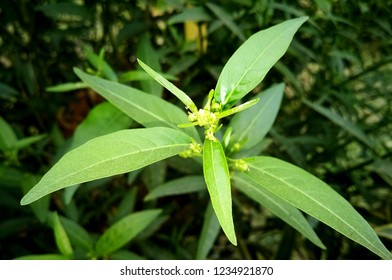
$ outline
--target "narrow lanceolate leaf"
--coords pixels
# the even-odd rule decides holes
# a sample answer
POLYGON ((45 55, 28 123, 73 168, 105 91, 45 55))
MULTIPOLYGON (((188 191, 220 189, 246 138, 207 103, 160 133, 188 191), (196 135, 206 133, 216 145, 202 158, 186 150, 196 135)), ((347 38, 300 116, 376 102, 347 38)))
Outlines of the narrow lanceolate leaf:
POLYGON ((62 225, 58 216, 57 212, 54 212, 53 217, 53 227, 55 239, 58 248, 61 253, 65 256, 69 258, 73 257, 73 250, 69 239, 62 225))
POLYGON ((204 220, 198 244, 196 255, 196 259, 206 259, 206 258, 214 243, 219 233, 220 225, 218 220, 214 211, 211 203, 209 203, 204 216, 204 220))
POLYGON ((153 78, 159 83, 173 94, 179 99, 180 99, 183 104, 193 112, 197 112, 197 107, 187 94, 185 93, 158 73, 156 72, 147 65, 140 60, 138 58, 138 62, 143 69, 153 78))
POLYGON ((231 193, 230 176, 227 162, 221 143, 218 141, 212 141, 208 139, 205 139, 203 150, 203 167, 204 175, 214 210, 222 228, 229 240, 235 245, 237 244, 232 214, 232 204, 231 193))
MULTIPOLYGON (((159 61, 159 55, 153 47, 151 43, 150 37, 148 35, 144 35, 141 40, 138 46, 137 53, 137 57, 144 61, 149 65, 158 71, 161 71, 161 67, 159 61)), ((157 83, 149 76, 149 79, 143 80, 140 81, 141 89, 146 92, 154 95, 160 97, 163 91, 163 87, 157 83)))
POLYGON ((21 204, 26 205, 48 194, 63 188, 74 185, 93 180, 107 177, 132 171, 169 157, 173 156, 187 150, 192 139, 184 133, 168 128, 142 128, 144 129, 123 130, 93 139, 63 156, 45 175, 38 184, 33 187, 22 199, 21 204))
POLYGON ((27 255, 20 257, 14 259, 17 260, 46 260, 44 261, 53 260, 69 260, 69 258, 63 255, 57 254, 43 254, 39 255, 27 255))
POLYGON ((161 212, 161 209, 156 209, 152 210, 147 210, 131 214, 125 217, 114 224, 101 236, 97 242, 96 248, 96 252, 97 256, 104 256, 109 254, 119 249, 134 238, 137 234, 144 230, 152 221, 156 219, 161 212))
POLYGON ((49 87, 46 88, 46 91, 51 92, 63 92, 74 91, 79 89, 83 89, 88 87, 88 85, 82 82, 76 82, 74 83, 65 83, 49 87))
POLYGON ((248 109, 257 104, 260 100, 261 99, 258 98, 251 100, 240 105, 229 109, 218 114, 218 118, 220 119, 231 115, 236 114, 243 111, 248 109))
POLYGON ((207 2, 206 5, 217 17, 230 31, 243 41, 245 41, 245 37, 242 32, 240 28, 236 25, 232 17, 229 13, 219 6, 212 3, 207 2))
POLYGON ((0 116, 0 132, 1 130, 0 137, 0 151, 6 151, 14 146, 18 140, 16 135, 13 130, 11 126, 0 116))
POLYGON ((372 149, 375 147, 371 141, 361 129, 356 125, 348 120, 344 118, 339 114, 331 110, 314 103, 311 102, 307 100, 303 100, 304 103, 311 108, 330 120, 331 121, 342 128, 372 149))
POLYGON ((106 78, 112 81, 117 82, 118 78, 116 74, 109 64, 104 60, 103 53, 104 55, 103 50, 101 51, 100 55, 98 55, 91 51, 87 46, 83 46, 84 51, 89 62, 106 78))
POLYGON ((71 145, 68 150, 75 148, 96 137, 111 133, 119 130, 128 128, 132 124, 132 120, 125 114, 109 102, 103 102, 92 109, 82 123, 79 124, 73 136, 71 145))
POLYGON ((248 175, 243 172, 235 172, 232 177, 232 178, 235 183, 235 187, 252 199, 259 203, 264 207, 290 225, 311 241, 316 245, 323 249, 327 249, 318 237, 302 213, 296 208, 278 196, 274 194, 249 177, 248 175))
POLYGON ((193 137, 196 141, 200 142, 200 138, 195 128, 193 127, 182 129, 178 128, 178 124, 186 123, 189 122, 186 113, 176 106, 160 98, 128 86, 102 79, 98 77, 87 74, 80 70, 75 68, 74 70, 78 77, 98 93, 134 120, 146 127, 167 127, 183 131, 193 137))
POLYGON ((284 84, 282 83, 269 88, 256 96, 261 99, 256 105, 246 110, 235 115, 228 126, 233 128, 233 134, 231 138, 231 143, 242 143, 241 149, 249 149, 260 142, 271 128, 274 122, 280 107, 283 95, 284 84))
POLYGON ((205 181, 203 176, 186 176, 181 178, 170 181, 160 185, 153 189, 145 198, 146 201, 166 196, 178 195, 205 190, 206 188, 205 181))
POLYGON ((348 202, 325 183, 302 169, 281 160, 269 157, 262 156, 253 158, 246 159, 249 165, 250 170, 243 176, 258 183, 258 186, 262 187, 288 202, 306 213, 314 217, 356 242, 362 245, 384 259, 392 259, 392 254, 385 247, 379 239, 374 231, 364 219, 348 202))
POLYGON ((282 23, 256 33, 243 43, 232 56, 224 67, 218 80, 215 91, 215 99, 227 108, 231 106, 257 86, 264 78, 267 73, 280 58, 281 58, 288 48, 296 31, 309 17, 301 17, 295 19, 289 20, 282 23))
POLYGON ((76 248, 81 248, 90 252, 93 250, 93 240, 88 232, 80 225, 74 221, 70 219, 60 216, 59 215, 59 219, 64 229, 67 234, 72 245, 76 248))

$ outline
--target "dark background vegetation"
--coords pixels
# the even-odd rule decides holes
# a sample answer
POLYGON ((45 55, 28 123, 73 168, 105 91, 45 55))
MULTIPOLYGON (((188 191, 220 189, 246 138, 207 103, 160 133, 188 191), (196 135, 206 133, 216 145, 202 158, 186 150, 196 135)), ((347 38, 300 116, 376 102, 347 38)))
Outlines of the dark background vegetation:
MULTIPOLYGON (((73 67, 94 71, 88 60, 86 47, 96 54, 101 53, 118 76, 137 68, 136 57, 143 57, 162 71, 176 77, 176 84, 200 103, 215 83, 224 64, 245 39, 260 30, 294 17, 305 15, 311 17, 300 29, 287 53, 269 73, 255 93, 277 82, 285 81, 286 87, 281 110, 268 138, 269 144, 263 152, 296 164, 321 178, 348 200, 375 229, 387 248, 392 248, 392 52, 392 1, 317 0, 279 1, 267 0, 195 1, 173 0, 149 1, 126 0, 20 1, 0 1, 0 111, 2 140, 0 154, 0 259, 11 259, 26 255, 57 253, 52 230, 43 213, 28 206, 21 207, 19 202, 24 193, 49 169, 88 112, 102 100, 89 90, 83 89, 66 92, 49 92, 47 87, 79 81, 73 72, 73 67), (197 32, 188 33, 186 20, 195 23, 197 32), (9 130, 3 127, 10 127, 16 137, 8 137, 9 130), (218 11, 211 6, 211 2, 220 7, 218 11)), ((83 226, 92 236, 98 236, 115 221, 129 212, 155 207, 164 208, 165 215, 151 228, 115 257, 122 258, 137 257, 151 259, 193 259, 203 220, 203 214, 209 198, 205 195, 193 194, 164 198, 149 202, 142 201, 148 190, 165 181, 179 176, 180 172, 168 160, 131 176, 120 176, 87 184, 78 190, 70 201, 66 201, 59 191, 47 199, 47 208, 83 226)), ((209 255, 210 259, 375 259, 375 255, 321 223, 311 220, 318 234, 329 250, 321 251, 284 223, 239 193, 234 193, 234 214, 239 246, 231 246, 223 234, 219 236, 209 255)), ((123 79, 124 83, 146 90, 146 83, 123 79)), ((76 258, 90 258, 82 250, 76 252, 76 258)), ((178 102, 164 91, 162 97, 173 102, 178 102)))

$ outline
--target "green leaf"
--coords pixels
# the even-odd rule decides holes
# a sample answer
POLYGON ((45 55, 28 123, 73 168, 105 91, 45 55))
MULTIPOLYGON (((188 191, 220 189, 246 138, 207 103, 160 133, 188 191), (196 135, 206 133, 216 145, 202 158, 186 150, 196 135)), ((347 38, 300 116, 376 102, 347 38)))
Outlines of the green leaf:
POLYGON ((209 21, 211 20, 211 16, 207 13, 203 7, 192 7, 185 9, 180 13, 173 16, 169 18, 168 23, 168 24, 172 24, 181 23, 188 21, 193 21, 197 22, 204 21, 209 21))
POLYGON ((66 232, 63 227, 58 216, 57 212, 53 212, 53 227, 56 243, 58 248, 62 255, 67 256, 65 257, 72 258, 73 256, 73 250, 69 239, 66 232))
POLYGON ((65 83, 49 87, 48 87, 45 89, 49 92, 64 92, 73 91, 75 90, 87 88, 89 86, 85 83, 80 82, 76 82, 74 83, 65 83))
POLYGON ((235 245, 237 244, 232 215, 232 204, 231 193, 230 176, 227 162, 221 143, 218 141, 212 141, 208 139, 205 139, 203 150, 203 170, 205 179, 210 196, 213 208, 223 230, 230 241, 235 245))
POLYGON ((226 107, 230 107, 257 86, 263 79, 267 73, 280 58, 281 58, 288 48, 296 31, 309 17, 301 17, 295 19, 289 20, 264 30, 260 31, 253 35, 246 41, 242 44, 232 56, 224 67, 218 80, 215 91, 215 99, 226 107))
POLYGON ((324 245, 318 237, 301 212, 296 208, 278 196, 268 190, 252 179, 246 174, 242 172, 235 172, 232 177, 233 181, 236 183, 235 187, 252 199, 259 203, 298 231, 316 245, 323 249, 326 249, 324 245))
POLYGON ((22 169, 11 168, 11 167, 0 164, 0 188, 5 187, 14 188, 18 188, 22 186, 24 182, 26 173, 22 172, 22 169))
POLYGON ((165 161, 160 161, 150 165, 143 169, 141 175, 141 179, 142 181, 149 191, 164 183, 166 175, 167 169, 167 165, 165 161))
MULTIPOLYGON (((142 38, 138 46, 137 53, 137 57, 144 61, 153 68, 160 72, 161 72, 161 67, 159 61, 159 56, 158 54, 151 44, 149 36, 145 35, 142 38)), ((141 89, 146 92, 154 95, 160 97, 163 92, 163 87, 159 84, 149 77, 149 79, 140 81, 141 89)))
POLYGON ((57 254, 41 254, 37 255, 27 255, 16 258, 13 260, 69 260, 69 258, 63 255, 57 254))
MULTIPOLYGON (((138 81, 151 80, 151 76, 143 70, 133 70, 122 73, 119 77, 119 81, 120 83, 124 83, 134 81, 138 81)), ((166 78, 166 79, 175 81, 177 79, 174 75, 166 74, 160 74, 166 78)))
POLYGON ((15 143, 15 148, 18 150, 25 148, 35 143, 40 141, 47 136, 43 134, 40 135, 37 135, 31 136, 18 140, 16 144, 15 143))
POLYGON ((145 201, 151 200, 166 196, 178 195, 183 194, 200 191, 206 189, 205 181, 203 176, 186 176, 181 178, 169 181, 159 186, 154 189, 145 197, 145 201))
POLYGON ((136 202, 138 201, 137 199, 138 192, 137 194, 138 188, 134 187, 131 189, 125 194, 117 208, 114 216, 113 219, 114 222, 119 220, 123 218, 127 215, 133 212, 136 202))
POLYGON ((171 66, 167 71, 167 73, 163 76, 168 79, 168 76, 173 75, 175 76, 187 71, 189 69, 199 61, 199 58, 196 56, 191 55, 187 55, 183 54, 180 59, 176 60, 176 63, 172 65, 171 66))
POLYGON ((233 20, 232 16, 226 11, 222 8, 212 3, 206 3, 206 5, 229 30, 238 37, 241 41, 245 41, 245 37, 240 29, 233 20))
MULTIPOLYGON (((368 166, 369 169, 377 173, 380 177, 384 179, 384 181, 388 183, 391 187, 392 185, 392 159, 376 159, 373 163, 368 166)), ((1 166, 0 168, 0 175, 1 173, 1 166)))
POLYGON ((135 253, 131 252, 127 250, 117 250, 119 251, 113 252, 110 256, 110 260, 146 260, 146 258, 135 253))
POLYGON ((232 108, 226 110, 220 113, 219 113, 217 117, 220 119, 231 115, 236 114, 243 111, 248 109, 251 107, 252 107, 257 104, 260 100, 259 98, 256 98, 232 108))
POLYGON ((388 224, 386 224, 375 228, 375 230, 379 237, 380 236, 386 238, 390 240, 392 240, 392 223, 388 224))
POLYGON ((208 253, 211 249, 219 233, 220 225, 212 206, 210 201, 207 208, 204 216, 204 220, 198 244, 196 255, 196 259, 200 260, 202 259, 206 259, 208 253))
POLYGON ((96 246, 96 254, 99 256, 104 256, 109 254, 119 249, 134 238, 137 234, 143 231, 150 223, 156 219, 161 212, 161 209, 155 209, 153 210, 147 210, 131 214, 125 217, 111 226, 99 239, 96 246))
POLYGON ((18 91, 10 86, 6 84, 0 82, 0 99, 3 99, 11 102, 15 102, 17 101, 18 91))
POLYGON ((353 123, 348 120, 343 118, 342 116, 335 112, 331 110, 314 103, 311 102, 307 100, 303 100, 304 103, 308 106, 314 110, 327 118, 334 123, 342 128, 362 142, 372 149, 374 149, 374 145, 373 144, 363 131, 357 126, 353 123))
POLYGON ((253 158, 246 159, 249 165, 250 170, 244 174, 251 180, 256 182, 262 187, 273 193, 301 210, 333 228, 344 235, 367 248, 384 259, 392 259, 392 255, 381 242, 371 227, 357 211, 348 202, 325 183, 304 170, 281 160, 274 158, 261 156, 253 158))
POLYGON ((143 69, 152 77, 159 83, 173 94, 188 108, 193 112, 197 112, 197 108, 196 106, 189 96, 181 90, 158 73, 156 72, 147 65, 140 60, 138 58, 138 62, 143 69))
POLYGON ((201 142, 200 138, 195 128, 191 127, 186 129, 181 129, 176 125, 189 122, 186 113, 176 106, 168 102, 150 94, 147 94, 139 90, 117 83, 109 81, 87 74, 80 70, 75 68, 75 72, 79 77, 83 81, 118 108, 129 116, 134 120, 146 127, 154 127, 161 126, 183 131, 192 136, 196 141, 201 142))
POLYGON ((0 137, 0 150, 2 151, 6 151, 14 147, 15 146, 18 139, 11 126, 0 116, 0 132, 1 130, 0 137))
POLYGON ((93 19, 94 15, 93 10, 86 7, 86 6, 73 3, 67 3, 47 3, 36 7, 35 9, 43 12, 47 17, 51 18, 56 21, 60 19, 63 21, 72 21, 72 22, 85 20, 89 21, 93 19))
POLYGON ((283 95, 284 84, 282 83, 269 88, 256 96, 261 99, 255 106, 237 114, 233 117, 229 125, 233 130, 233 134, 231 138, 231 143, 242 143, 241 149, 249 149, 261 141, 265 136, 272 126, 279 110, 283 95))
POLYGON ((75 247, 83 248, 89 252, 93 251, 93 241, 89 233, 81 226, 77 223, 70 219, 60 216, 59 217, 60 221, 71 243, 75 247))
MULTIPOLYGON (((28 228, 32 221, 31 217, 30 216, 24 215, 24 217, 20 217, 12 216, 12 218, 10 214, 10 218, 3 218, 0 222, 0 238, 1 240, 5 240, 8 238, 12 238, 12 236, 15 236, 22 231, 27 228, 28 228)), ((4 204, 6 203, 2 203, 2 207, 6 208, 8 206, 4 204)), ((2 199, 2 201, 6 198, 3 194, 2 199)))
POLYGON ((63 188, 77 184, 128 172, 138 169, 153 163, 180 153, 189 148, 192 139, 183 133, 167 128, 142 128, 144 129, 123 130, 96 138, 77 148, 64 155, 45 175, 37 185, 31 189, 29 193, 22 198, 21 204, 26 205, 48 194, 63 188))
MULTIPOLYGON (((30 206, 33 212, 37 218, 41 223, 45 222, 48 217, 50 213, 49 209, 50 201, 50 197, 44 197, 43 199, 36 201, 35 202, 30 204, 30 206)), ((40 179, 40 176, 29 174, 24 174, 22 178, 23 178, 22 183, 22 188, 25 195, 35 184, 37 184, 40 179)))
POLYGON ((104 77, 114 82, 118 82, 118 78, 116 74, 109 64, 104 60, 103 56, 103 52, 102 51, 100 56, 97 55, 93 52, 86 46, 83 46, 83 49, 89 62, 97 69, 99 73, 102 73, 103 77, 104 77))
POLYGON ((108 102, 104 102, 99 104, 92 109, 82 123, 78 125, 72 139, 72 143, 68 150, 73 149, 96 137, 111 133, 123 129, 128 128, 132 124, 132 120, 125 114, 110 103, 108 102))

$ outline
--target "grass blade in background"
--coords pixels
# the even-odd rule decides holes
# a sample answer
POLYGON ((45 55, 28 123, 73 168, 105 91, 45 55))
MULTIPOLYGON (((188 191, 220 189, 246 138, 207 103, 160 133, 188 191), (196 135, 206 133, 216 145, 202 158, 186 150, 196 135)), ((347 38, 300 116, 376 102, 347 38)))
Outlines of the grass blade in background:
POLYGON ((190 7, 175 15, 170 17, 168 21, 168 24, 172 25, 173 24, 179 23, 183 23, 187 21, 193 21, 197 22, 206 21, 210 21, 211 17, 207 11, 202 7, 190 7))
POLYGON ((119 249, 134 238, 137 234, 141 232, 152 222, 156 219, 161 212, 161 209, 154 209, 152 210, 146 210, 131 214, 123 218, 114 224, 104 232, 104 233, 98 240, 96 246, 96 252, 97 256, 104 256, 109 254, 119 249))
POLYGON ((76 222, 70 219, 65 217, 59 216, 59 219, 71 243, 75 249, 78 248, 84 249, 88 252, 92 252, 93 250, 93 240, 89 233, 80 225, 76 222))
POLYGON ((178 195, 205 190, 206 186, 205 181, 203 176, 186 176, 181 178, 169 181, 155 188, 145 197, 145 201, 151 200, 166 196, 178 195))
POLYGON ((66 92, 73 91, 81 89, 88 88, 88 85, 82 82, 76 82, 74 83, 63 83, 58 85, 52 86, 46 88, 46 91, 51 92, 66 92))
POLYGON ((72 143, 68 150, 73 149, 96 137, 111 133, 119 130, 129 128, 133 121, 125 114, 109 102, 105 102, 100 104, 99 104, 92 109, 82 123, 78 125, 78 126, 72 137, 72 143))
POLYGON ((207 207, 204 217, 204 220, 199 240, 196 255, 196 259, 201 260, 206 259, 208 254, 212 247, 219 233, 220 225, 212 206, 211 201, 207 207))
POLYGON ((0 151, 6 151, 14 147, 14 146, 18 140, 16 135, 13 130, 11 126, 0 116, 0 132, 1 130, 0 137, 0 151))
POLYGON ((55 239, 58 248, 61 253, 68 258, 72 258, 73 256, 73 250, 69 239, 66 232, 63 227, 61 223, 58 215, 56 211, 53 214, 53 227, 55 239))
MULTIPOLYGON (((144 35, 140 42, 138 46, 137 53, 137 57, 144 61, 153 68, 160 72, 161 72, 161 66, 159 62, 159 55, 152 45, 150 39, 148 35, 144 35)), ((149 78, 145 80, 140 80, 141 89, 147 93, 160 97, 163 92, 163 86, 157 83, 149 76, 149 78)))
POLYGON ((89 62, 97 69, 99 74, 102 74, 102 76, 113 82, 118 82, 118 78, 115 72, 105 60, 104 61, 103 55, 103 51, 102 49, 100 55, 97 55, 93 52, 85 45, 84 44, 83 49, 89 62))
POLYGON ((207 2, 206 5, 217 17, 226 27, 242 41, 245 41, 246 38, 241 30, 233 20, 232 16, 227 12, 223 9, 217 5, 210 3, 207 2))
POLYGON ((367 145, 369 148, 374 149, 374 145, 371 141, 361 129, 353 123, 348 120, 343 118, 342 116, 335 112, 331 110, 314 103, 311 102, 307 100, 303 100, 304 103, 311 108, 325 117, 355 137, 363 143, 367 145))

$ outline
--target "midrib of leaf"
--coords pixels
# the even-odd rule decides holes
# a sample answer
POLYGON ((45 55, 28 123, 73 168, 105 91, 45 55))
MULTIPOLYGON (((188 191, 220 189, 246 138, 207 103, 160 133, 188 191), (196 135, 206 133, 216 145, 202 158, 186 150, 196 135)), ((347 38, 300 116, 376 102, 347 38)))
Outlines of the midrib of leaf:
MULTIPOLYGON (((224 163, 222 165, 220 164, 222 160, 226 160, 226 158, 219 158, 219 162, 216 158, 217 153, 214 148, 212 140, 204 140, 207 141, 211 141, 208 144, 209 155, 210 155, 208 162, 208 168, 213 174, 212 178, 213 180, 213 186, 209 185, 206 180, 207 188, 210 195, 212 204, 215 212, 223 230, 231 242, 235 245, 237 244, 234 228, 232 214, 232 210, 231 206, 227 209, 225 201, 218 190, 221 188, 226 188, 228 185, 219 186, 217 181, 218 176, 216 171, 218 167, 222 167, 226 173, 229 170, 223 167, 224 163), (223 211, 228 210, 230 211, 223 211)), ((230 181, 228 178, 229 189, 228 192, 231 197, 230 181)), ((221 145, 219 143, 219 154, 222 149, 221 145)), ((227 194, 225 189, 222 193, 227 194)), ((225 156, 223 151, 223 157, 225 156)))
MULTIPOLYGON (((284 207, 282 207, 280 203, 273 199, 273 197, 268 195, 267 196, 257 188, 252 188, 252 189, 269 201, 272 203, 289 217, 293 221, 291 226, 297 229, 298 231, 298 228, 302 230, 304 232, 300 232, 303 234, 310 240, 322 248, 325 249, 325 247, 316 235, 314 237, 310 234, 306 234, 307 232, 306 228, 303 227, 300 220, 296 217, 290 214, 289 210, 288 212, 284 207)), ((256 185, 260 185, 261 184, 247 174, 248 179, 255 183, 256 185)), ((235 180, 241 181, 246 184, 248 182, 242 178, 238 176, 237 175, 235 180)), ((297 207, 294 206, 290 203, 288 204, 293 206, 297 211, 297 207)), ((267 189, 264 189, 268 192, 272 192, 267 189)), ((277 196, 276 194, 273 195, 277 196)))
MULTIPOLYGON (((280 166, 269 166, 269 168, 263 169, 259 168, 255 166, 252 166, 252 168, 259 170, 262 172, 267 174, 277 180, 283 182, 293 189, 299 192, 306 197, 320 206, 328 212, 334 216, 344 224, 346 225, 365 240, 368 242, 369 246, 370 247, 377 252, 380 252, 377 247, 374 247, 372 243, 368 240, 368 238, 361 234, 353 227, 349 224, 348 224, 340 217, 333 212, 328 208, 327 208, 321 203, 309 196, 304 192, 297 188, 287 181, 268 172, 267 169, 274 169, 272 168, 285 169, 280 166)), ((323 221, 325 223, 329 225, 327 222, 323 221)), ((308 211, 303 210, 307 213, 308 211)), ((251 179, 255 181, 253 178, 251 179)), ((298 206, 293 205, 296 207, 298 206)))
MULTIPOLYGON (((149 152, 153 150, 170 148, 172 147, 187 146, 190 144, 176 144, 161 146, 159 146, 159 148, 155 147, 146 149, 141 149, 134 145, 128 143, 128 142, 124 142, 128 145, 134 146, 137 150, 131 153, 124 154, 116 157, 112 157, 108 159, 97 162, 96 163, 72 173, 69 173, 68 176, 67 176, 60 180, 56 181, 52 184, 61 182, 75 175, 84 171, 95 167, 102 164, 125 157, 128 157, 133 155, 133 154, 149 152)), ((144 137, 140 137, 146 139, 146 141, 150 141, 150 142, 155 144, 155 143, 149 140, 152 140, 144 137)), ((119 143, 121 142, 116 142, 119 143)))
MULTIPOLYGON (((150 115, 168 125, 178 131, 178 127, 164 119, 162 119, 159 115, 155 115, 153 112, 149 111, 125 98, 121 95, 117 94, 113 91, 105 87, 94 81, 93 82, 88 84, 93 88, 97 88, 104 92, 106 91, 114 97, 119 99, 125 103, 126 104, 128 103, 149 115, 150 115)), ((83 75, 83 79, 86 79, 91 81, 91 78, 84 73, 77 69, 77 73, 78 72, 80 71, 83 75)), ((111 97, 109 96, 108 100, 111 97)), ((167 116, 166 112, 164 112, 166 115, 167 116)))
POLYGON ((115 96, 125 103, 129 103, 133 106, 142 111, 165 123, 176 130, 178 130, 178 127, 175 125, 162 118, 158 115, 157 115, 150 111, 146 110, 142 107, 134 103, 120 95, 117 95, 112 91, 102 87, 99 87, 109 92, 113 95, 115 96))
MULTIPOLYGON (((255 191, 261 195, 263 195, 263 197, 267 199, 271 202, 288 215, 288 216, 293 217, 285 208, 281 207, 282 206, 270 197, 272 196, 264 196, 264 194, 256 188, 253 188, 255 191)), ((238 180, 246 183, 246 180, 245 180, 240 177, 236 176, 236 180, 238 180)), ((249 176, 248 176, 250 180, 254 182, 258 185, 260 185, 256 180, 249 176)))
MULTIPOLYGON (((216 170, 215 165, 212 161, 211 167, 212 166, 211 168, 213 173, 214 179, 214 188, 217 189, 220 187, 217 184, 217 179, 218 179, 216 175, 216 170)), ((220 203, 218 204, 223 205, 224 205, 223 201, 221 200, 221 196, 218 195, 220 203)), ((211 154, 215 154, 213 152, 213 148, 211 144, 210 146, 211 154)), ((226 217, 227 220, 227 216, 226 213, 222 211, 223 212, 219 211, 226 217)), ((221 208, 220 210, 222 210, 221 208)))
POLYGON ((284 35, 288 32, 289 28, 286 29, 286 30, 279 35, 272 41, 270 43, 257 57, 248 69, 244 71, 244 72, 238 81, 235 85, 235 86, 227 96, 226 96, 224 104, 226 104, 226 101, 228 101, 241 82, 247 74, 259 60, 262 55, 271 47, 271 45, 281 38, 284 35))

